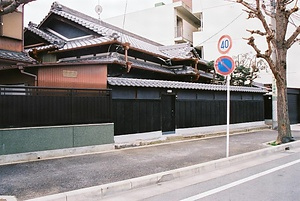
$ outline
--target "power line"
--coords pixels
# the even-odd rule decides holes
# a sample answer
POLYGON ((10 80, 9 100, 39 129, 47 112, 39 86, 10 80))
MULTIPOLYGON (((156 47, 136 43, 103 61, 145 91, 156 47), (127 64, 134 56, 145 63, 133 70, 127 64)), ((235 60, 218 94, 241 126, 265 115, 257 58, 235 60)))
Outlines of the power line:
POLYGON ((220 7, 229 6, 237 3, 229 3, 227 4, 221 5, 208 7, 206 8, 201 9, 203 10, 207 10, 216 8, 220 7))
POLYGON ((224 27, 210 37, 204 41, 198 44, 197 46, 198 46, 206 42, 218 34, 229 26, 234 22, 241 16, 243 16, 241 15, 245 12, 243 12, 240 14, 229 23, 224 27))
POLYGON ((126 16, 127 10, 128 0, 126 0, 125 9, 124 13, 123 22, 122 28, 124 29, 126 16))

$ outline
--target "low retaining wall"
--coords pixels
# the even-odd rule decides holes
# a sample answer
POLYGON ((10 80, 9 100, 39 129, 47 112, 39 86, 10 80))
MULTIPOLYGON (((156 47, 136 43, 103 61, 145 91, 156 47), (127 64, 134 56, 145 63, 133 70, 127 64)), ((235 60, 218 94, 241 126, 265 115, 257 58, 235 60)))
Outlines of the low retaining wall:
POLYGON ((70 148, 85 147, 90 146, 112 144, 114 143, 114 127, 113 123, 108 123, 104 124, 97 124, 75 125, 60 126, 42 127, 21 128, 7 129, 0 129, 0 155, 4 155, 21 153, 41 151, 63 149, 70 148))
MULTIPOLYGON (((167 138, 174 137, 189 137, 203 135, 213 135, 217 134, 222 133, 226 134, 227 125, 217 125, 215 126, 210 126, 200 127, 188 128, 176 129, 174 134, 163 134, 162 131, 150 132, 134 134, 123 135, 115 136, 115 144, 117 147, 128 146, 137 146, 144 142, 149 142, 153 141, 166 140, 167 138)), ((237 132, 243 132, 256 129, 268 128, 264 121, 259 121, 255 122, 242 123, 234 124, 230 124, 230 133, 237 132)))

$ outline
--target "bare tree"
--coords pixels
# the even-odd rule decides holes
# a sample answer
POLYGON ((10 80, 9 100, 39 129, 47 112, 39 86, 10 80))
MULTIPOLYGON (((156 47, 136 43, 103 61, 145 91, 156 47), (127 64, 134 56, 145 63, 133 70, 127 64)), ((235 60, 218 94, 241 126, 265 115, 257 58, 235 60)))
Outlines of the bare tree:
POLYGON ((257 0, 252 4, 243 0, 237 0, 237 3, 241 4, 245 7, 248 14, 248 18, 257 18, 262 24, 264 30, 247 30, 253 35, 248 39, 248 44, 254 49, 258 58, 263 58, 268 64, 275 78, 278 94, 277 100, 278 130, 278 134, 276 142, 278 144, 294 140, 293 139, 291 132, 288 110, 287 91, 287 78, 286 74, 287 68, 287 51, 295 42, 299 41, 300 26, 295 24, 294 23, 295 28, 293 33, 289 36, 287 36, 287 30, 290 18, 292 14, 297 12, 298 10, 297 4, 298 0, 276 0, 271 0, 271 12, 267 9, 268 7, 264 0, 257 0), (261 36, 265 38, 266 43, 268 47, 264 53, 259 49, 253 36, 254 35, 261 36), (268 15, 273 20, 275 28, 268 24, 267 19, 268 15), (271 56, 273 52, 275 56, 271 56))
POLYGON ((22 4, 24 4, 28 3, 32 1, 35 1, 33 0, 0 0, 0 16, 3 15, 13 12, 22 4))
POLYGON ((231 85, 240 86, 253 86, 253 83, 256 78, 258 78, 260 70, 265 70, 268 68, 266 62, 262 59, 257 59, 256 56, 251 53, 244 53, 233 57, 235 64, 236 68, 235 69, 230 76, 231 76, 230 83, 231 85))

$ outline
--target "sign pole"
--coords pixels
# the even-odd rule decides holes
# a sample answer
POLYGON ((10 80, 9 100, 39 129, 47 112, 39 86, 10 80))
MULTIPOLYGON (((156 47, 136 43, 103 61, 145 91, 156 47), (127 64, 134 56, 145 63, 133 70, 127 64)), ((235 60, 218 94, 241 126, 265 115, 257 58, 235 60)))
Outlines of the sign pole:
MULTIPOLYGON (((235 63, 233 59, 229 56, 223 55, 216 60, 214 66, 217 73, 224 76, 227 76, 227 118, 226 147, 226 157, 229 157, 229 135, 230 115, 230 74, 234 71, 235 67, 235 63)), ((224 35, 219 39, 218 44, 218 50, 221 54, 225 54, 229 52, 232 46, 232 40, 230 36, 228 35, 224 35)))
POLYGON ((230 117, 230 75, 227 75, 227 130, 226 134, 227 132, 226 137, 226 157, 229 157, 229 133, 230 117))

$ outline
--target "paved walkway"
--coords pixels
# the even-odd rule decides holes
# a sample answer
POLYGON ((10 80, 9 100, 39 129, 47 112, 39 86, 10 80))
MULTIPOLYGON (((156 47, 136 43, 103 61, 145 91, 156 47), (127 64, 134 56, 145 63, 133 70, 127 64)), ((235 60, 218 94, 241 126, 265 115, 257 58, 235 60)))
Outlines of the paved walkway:
MULTIPOLYGON (((110 183, 128 179, 152 174, 175 169, 185 167, 226 157, 226 136, 213 138, 188 140, 163 144, 139 147, 116 150, 102 153, 55 159, 24 163, 0 166, 0 195, 12 195, 21 200, 34 198, 68 191, 110 183)), ((266 129, 263 130, 235 135, 230 136, 230 156, 236 155, 261 149, 268 147, 265 143, 275 140, 277 135, 276 131, 266 129)), ((293 135, 297 141, 300 139, 300 125, 293 125, 293 135)))

